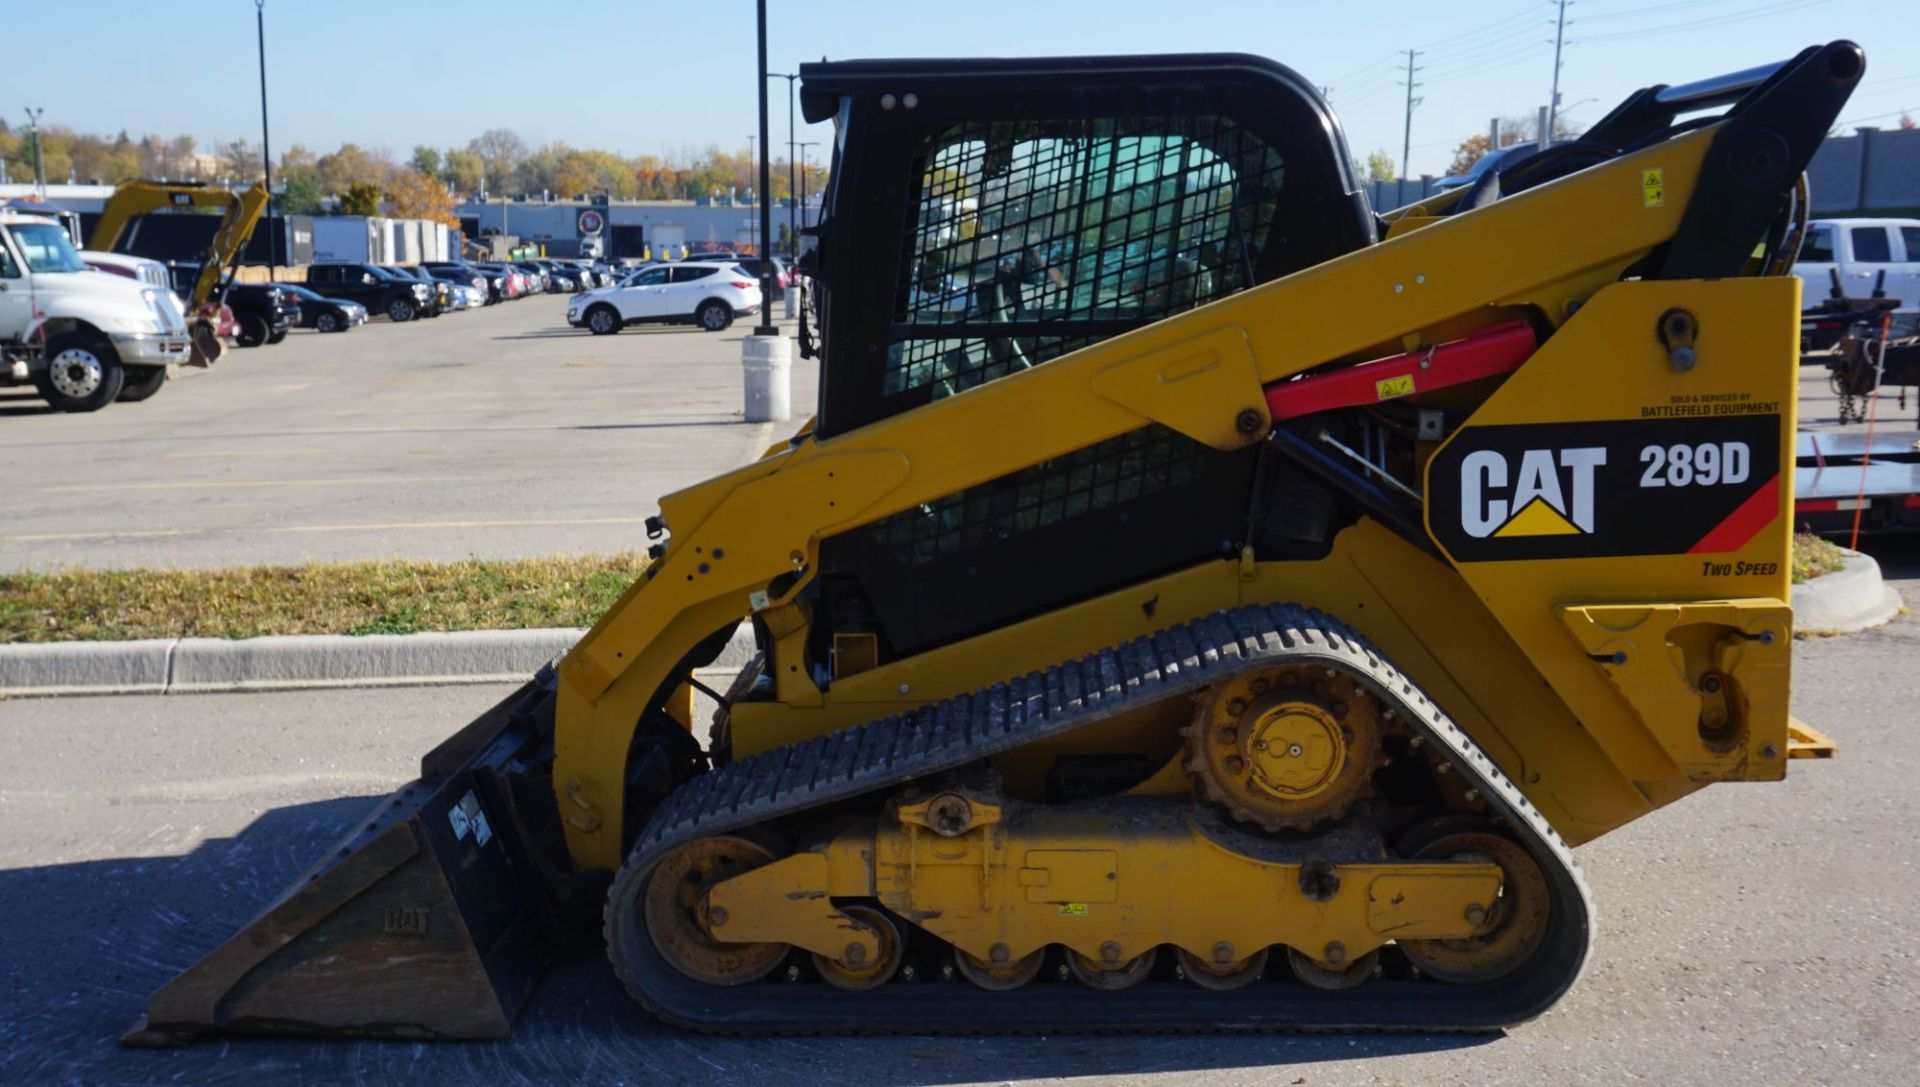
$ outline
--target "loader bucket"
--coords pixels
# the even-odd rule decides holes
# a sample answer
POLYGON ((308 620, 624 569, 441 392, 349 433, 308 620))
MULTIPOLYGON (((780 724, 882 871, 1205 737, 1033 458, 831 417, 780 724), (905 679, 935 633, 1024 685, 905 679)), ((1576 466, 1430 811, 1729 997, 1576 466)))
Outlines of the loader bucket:
POLYGON ((254 921, 152 995, 145 1015, 120 1040, 127 1045, 173 1045, 215 1031, 431 1039, 487 1039, 508 1036, 516 1012, 566 936, 555 924, 545 881, 519 822, 509 767, 524 769, 551 736, 551 668, 438 747, 423 760, 421 777, 390 796, 254 921))

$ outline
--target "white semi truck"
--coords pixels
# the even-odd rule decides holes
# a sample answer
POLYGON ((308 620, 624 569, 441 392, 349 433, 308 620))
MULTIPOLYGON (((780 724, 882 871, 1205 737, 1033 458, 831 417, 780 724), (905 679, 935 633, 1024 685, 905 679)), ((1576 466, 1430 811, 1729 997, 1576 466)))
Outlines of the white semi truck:
POLYGON ((90 269, 79 255, 65 229, 51 216, 0 208, 0 386, 31 383, 51 406, 62 411, 94 411, 119 398, 142 399, 166 380, 167 365, 188 362, 190 346, 186 321, 170 291, 90 269))

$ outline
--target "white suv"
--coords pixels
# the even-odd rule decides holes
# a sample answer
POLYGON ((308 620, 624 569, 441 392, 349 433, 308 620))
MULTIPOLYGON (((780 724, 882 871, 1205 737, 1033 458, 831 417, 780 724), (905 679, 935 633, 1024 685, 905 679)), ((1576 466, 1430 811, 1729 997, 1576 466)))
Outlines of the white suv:
POLYGON ((616 333, 625 325, 652 322, 693 324, 713 333, 728 328, 737 316, 756 313, 760 304, 759 286, 752 274, 735 262, 685 262, 649 266, 630 275, 617 284, 575 295, 569 300, 567 320, 574 327, 585 327, 598 336, 616 333))

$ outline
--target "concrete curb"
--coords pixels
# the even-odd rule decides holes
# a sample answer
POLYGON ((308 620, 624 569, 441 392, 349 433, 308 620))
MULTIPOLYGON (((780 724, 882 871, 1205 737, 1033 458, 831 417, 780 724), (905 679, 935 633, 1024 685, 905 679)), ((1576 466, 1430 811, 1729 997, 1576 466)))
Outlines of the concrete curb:
MULTIPOLYGON (((194 638, 107 642, 40 643, 0 646, 0 696, 56 696, 102 694, 165 694, 503 682, 521 681, 570 648, 585 632, 574 628, 550 628, 529 630, 441 632, 400 635, 322 635, 274 636, 240 640, 194 638)), ((741 625, 718 659, 700 673, 734 672, 756 652, 750 623, 741 625)))
POLYGON ((1882 625, 1898 615, 1904 606, 1897 591, 1883 581, 1877 562, 1871 556, 1847 550, 1847 562, 1843 569, 1791 587, 1791 597, 1796 633, 1822 635, 1850 633, 1882 625))

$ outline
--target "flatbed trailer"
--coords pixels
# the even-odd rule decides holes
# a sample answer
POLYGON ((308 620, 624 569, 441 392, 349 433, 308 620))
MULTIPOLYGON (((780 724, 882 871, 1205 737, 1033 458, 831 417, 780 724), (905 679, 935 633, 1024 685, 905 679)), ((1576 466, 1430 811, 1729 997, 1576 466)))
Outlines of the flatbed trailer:
POLYGON ((1897 431, 1874 434, 1827 431, 1802 431, 1797 435, 1795 485, 1795 520, 1802 529, 1819 534, 1851 533, 1857 510, 1861 532, 1920 531, 1920 431, 1897 431))

